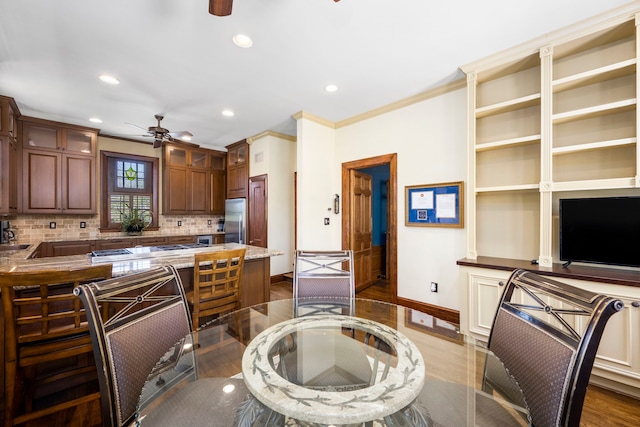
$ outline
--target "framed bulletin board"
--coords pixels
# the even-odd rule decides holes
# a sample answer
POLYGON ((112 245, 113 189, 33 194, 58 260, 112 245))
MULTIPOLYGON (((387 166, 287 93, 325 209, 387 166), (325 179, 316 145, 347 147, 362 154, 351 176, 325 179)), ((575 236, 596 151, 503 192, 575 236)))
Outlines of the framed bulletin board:
POLYGON ((405 225, 410 226, 426 226, 439 227, 464 228, 464 187, 463 182, 451 182, 438 184, 407 186, 405 188, 405 225))

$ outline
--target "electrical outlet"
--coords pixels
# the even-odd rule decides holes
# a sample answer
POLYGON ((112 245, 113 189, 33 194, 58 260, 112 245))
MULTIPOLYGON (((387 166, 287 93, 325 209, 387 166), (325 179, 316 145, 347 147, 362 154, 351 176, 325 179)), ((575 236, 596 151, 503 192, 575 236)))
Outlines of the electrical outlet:
POLYGON ((330 219, 328 218, 324 218, 324 225, 330 225, 330 219))
POLYGON ((51 229, 55 229, 56 227, 56 222, 50 222, 49 227, 51 229))
POLYGON ((430 289, 431 292, 438 292, 438 284, 435 282, 431 282, 430 289))
POLYGON ((86 229, 86 223, 85 221, 81 221, 80 224, 80 228, 84 229, 85 227, 86 229))
POLYGON ((208 226, 212 225, 212 220, 210 219, 207 220, 207 225, 210 225, 208 226))
POLYGON ((180 226, 182 226, 182 221, 178 220, 180 221, 177 221, 177 225, 180 226))

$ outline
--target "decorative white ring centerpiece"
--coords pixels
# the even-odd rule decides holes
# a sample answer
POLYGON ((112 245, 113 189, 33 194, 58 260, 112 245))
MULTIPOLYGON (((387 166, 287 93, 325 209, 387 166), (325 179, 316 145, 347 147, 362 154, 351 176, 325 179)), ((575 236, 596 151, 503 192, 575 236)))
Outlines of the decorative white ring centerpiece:
POLYGON ((282 322, 263 331, 250 342, 243 355, 242 370, 245 383, 255 398, 269 408, 294 419, 315 423, 328 424, 344 424, 357 423, 379 419, 402 410, 413 402, 423 387, 425 375, 425 365, 421 353, 412 341, 394 329, 374 321, 355 317, 332 315, 318 315, 301 317, 282 322), (398 358, 396 367, 392 367, 385 379, 369 387, 357 390, 343 391, 325 391, 308 388, 291 383, 277 373, 271 365, 268 357, 271 348, 287 335, 306 329, 320 329, 322 328, 354 328, 368 332, 384 341, 395 349, 398 358))

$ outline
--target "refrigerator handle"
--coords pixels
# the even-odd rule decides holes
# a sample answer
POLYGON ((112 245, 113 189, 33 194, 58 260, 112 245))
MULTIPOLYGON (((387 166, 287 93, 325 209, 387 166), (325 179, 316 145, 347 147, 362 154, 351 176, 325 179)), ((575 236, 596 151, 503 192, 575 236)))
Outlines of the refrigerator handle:
POLYGON ((239 218, 239 232, 238 230, 239 237, 238 239, 240 244, 245 244, 245 242, 243 240, 243 232, 242 232, 244 229, 246 234, 246 230, 244 228, 244 220, 243 215, 240 215, 239 218))

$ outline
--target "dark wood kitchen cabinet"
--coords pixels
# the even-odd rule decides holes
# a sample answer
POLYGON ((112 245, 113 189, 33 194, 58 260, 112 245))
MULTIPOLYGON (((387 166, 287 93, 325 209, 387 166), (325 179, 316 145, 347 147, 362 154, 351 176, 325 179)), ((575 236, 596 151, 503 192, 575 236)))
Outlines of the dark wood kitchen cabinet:
POLYGON ((226 157, 225 153, 216 151, 210 154, 209 188, 210 204, 210 213, 213 214, 224 215, 226 194, 226 157))
POLYGON ((178 143, 165 143, 163 154, 163 172, 164 176, 163 209, 163 214, 179 214, 202 215, 224 212, 224 205, 220 210, 220 190, 224 199, 224 187, 220 188, 219 180, 212 177, 220 174, 219 170, 215 169, 220 167, 219 157, 224 153, 178 143))
POLYGON ((18 213, 19 209, 19 182, 20 157, 18 132, 18 124, 17 120, 20 115, 18 108, 13 98, 0 96, 0 214, 18 213))
POLYGON ((21 122, 22 126, 22 213, 92 214, 96 213, 96 144, 98 130, 31 118, 23 118, 21 122))
POLYGON ((248 164, 249 154, 249 145, 244 139, 226 147, 228 149, 227 156, 227 198, 247 198, 248 193, 249 162, 248 164))

